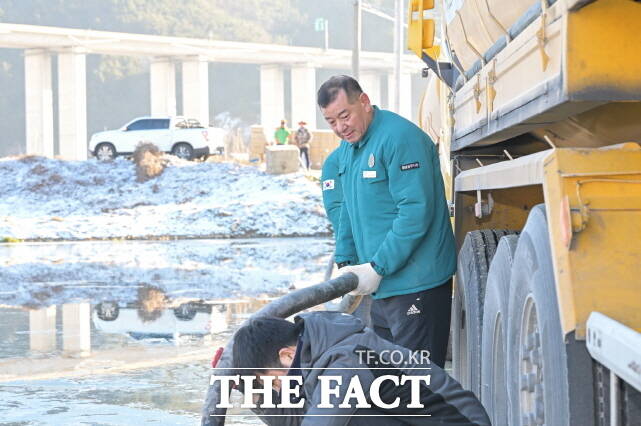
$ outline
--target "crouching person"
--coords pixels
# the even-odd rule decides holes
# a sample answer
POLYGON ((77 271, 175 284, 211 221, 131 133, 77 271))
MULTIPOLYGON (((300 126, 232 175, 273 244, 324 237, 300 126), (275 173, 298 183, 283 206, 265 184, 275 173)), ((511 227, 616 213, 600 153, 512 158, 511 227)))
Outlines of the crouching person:
POLYGON ((236 373, 253 382, 251 391, 239 380, 241 391, 259 396, 252 399, 257 404, 253 409, 268 425, 480 425, 491 425, 487 415, 477 398, 437 366, 429 362, 429 357, 422 353, 414 353, 379 337, 359 319, 351 315, 334 312, 312 312, 298 316, 294 323, 278 318, 259 318, 240 328, 236 333, 233 348, 234 366, 236 373), (273 388, 256 392, 259 383, 273 388), (273 401, 265 401, 269 393, 273 401))

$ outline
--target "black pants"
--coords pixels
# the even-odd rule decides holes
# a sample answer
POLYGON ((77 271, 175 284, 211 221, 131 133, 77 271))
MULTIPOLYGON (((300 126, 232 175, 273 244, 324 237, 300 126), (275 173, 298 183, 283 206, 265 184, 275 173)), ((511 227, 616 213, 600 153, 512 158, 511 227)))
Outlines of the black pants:
POLYGON ((414 351, 423 350, 430 350, 430 361, 442 368, 444 367, 449 337, 451 312, 452 288, 452 279, 437 287, 416 293, 401 295, 373 301, 378 311, 383 313, 382 317, 387 323, 385 327, 378 321, 374 321, 374 329, 379 336, 385 337, 385 328, 389 330, 392 342, 414 351))
POLYGON ((306 169, 309 170, 310 166, 309 152, 309 148, 305 147, 301 147, 300 150, 300 155, 302 158, 303 163, 306 169))

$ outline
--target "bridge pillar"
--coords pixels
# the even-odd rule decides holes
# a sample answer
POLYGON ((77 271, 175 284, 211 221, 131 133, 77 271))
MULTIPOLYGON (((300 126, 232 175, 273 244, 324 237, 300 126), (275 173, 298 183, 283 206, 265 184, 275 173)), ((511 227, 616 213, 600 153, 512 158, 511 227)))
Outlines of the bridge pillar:
POLYGON ((260 70, 260 109, 261 123, 263 130, 268 141, 274 141, 274 131, 280 124, 280 120, 285 118, 284 103, 284 88, 283 69, 277 65, 261 65, 260 70))
POLYGON ((359 78, 359 83, 364 92, 368 95, 372 104, 377 106, 382 107, 381 100, 381 76, 378 72, 374 71, 361 71, 359 78))
POLYGON ((151 107, 150 111, 152 116, 176 116, 176 92, 175 81, 176 77, 174 64, 170 58, 154 58, 150 65, 150 97, 151 107))
POLYGON ((208 63, 205 58, 197 56, 184 61, 182 64, 182 84, 183 106, 183 115, 189 118, 195 118, 199 120, 203 126, 208 126, 210 121, 209 112, 209 88, 208 63))
POLYGON ((60 155, 64 158, 70 160, 87 160, 87 136, 86 89, 86 56, 83 51, 76 49, 71 49, 58 55, 58 100, 59 122, 59 135, 60 155))
POLYGON ((54 154, 53 98, 52 87, 51 55, 46 51, 41 49, 26 49, 24 58, 25 68, 25 101, 26 135, 26 153, 46 156, 52 158, 54 154))
MULTIPOLYGON (((398 111, 393 111, 410 120, 413 120, 412 113, 412 95, 411 84, 412 78, 410 73, 401 73, 400 84, 400 99, 398 111)), ((394 75, 390 74, 388 77, 388 107, 390 110, 394 110, 395 82, 394 75)))
POLYGON ((299 121, 306 121, 309 129, 316 129, 317 125, 316 120, 316 69, 310 65, 296 65, 291 68, 291 97, 292 119, 291 127, 295 129, 299 121))

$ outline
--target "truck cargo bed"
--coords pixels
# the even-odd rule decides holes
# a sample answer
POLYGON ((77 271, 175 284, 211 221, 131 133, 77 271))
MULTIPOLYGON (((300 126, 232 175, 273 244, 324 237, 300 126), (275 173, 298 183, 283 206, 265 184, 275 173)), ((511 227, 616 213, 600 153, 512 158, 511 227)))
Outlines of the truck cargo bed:
MULTIPOLYGON (((641 36, 636 27, 641 20, 641 4, 632 1, 610 0, 598 0, 574 11, 567 10, 565 2, 557 2, 547 8, 530 7, 524 16, 513 25, 529 24, 513 38, 506 37, 504 47, 495 45, 479 60, 462 74, 450 107, 454 126, 451 150, 457 151, 473 145, 487 145, 503 141, 528 132, 539 138, 547 137, 557 146, 597 146, 641 139, 641 125, 638 118, 641 113, 641 79, 638 74, 641 64, 641 36), (612 110, 618 111, 613 118, 612 110)), ((448 28, 448 37, 456 39, 456 26, 448 28)), ((468 43, 472 36, 466 33, 468 43)))

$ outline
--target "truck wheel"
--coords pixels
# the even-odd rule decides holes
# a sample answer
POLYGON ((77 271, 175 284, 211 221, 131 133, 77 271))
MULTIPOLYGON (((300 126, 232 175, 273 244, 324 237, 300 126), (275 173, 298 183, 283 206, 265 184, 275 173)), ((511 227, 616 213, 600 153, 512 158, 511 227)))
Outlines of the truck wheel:
POLYGON ((478 304, 473 302, 476 289, 485 284, 489 267, 488 256, 488 251, 495 251, 495 247, 490 247, 493 243, 493 238, 486 244, 485 236, 483 231, 472 231, 467 234, 459 253, 456 277, 456 284, 454 289, 451 324, 452 333, 452 363, 453 375, 464 388, 474 391, 471 381, 470 362, 470 347, 474 345, 467 339, 471 336, 469 330, 475 326, 470 323, 470 315, 473 319, 478 311, 478 304))
POLYGON ((113 160, 116 156, 116 149, 111 143, 107 142, 102 142, 97 145, 94 152, 96 157, 99 161, 106 161, 113 160))
POLYGON ((622 386, 622 416, 624 420, 623 425, 632 425, 641 418, 641 392, 628 383, 623 381, 622 386))
POLYGON ((519 239, 512 268, 509 299, 507 348, 508 358, 508 389, 511 411, 509 425, 540 425, 544 424, 564 426, 569 424, 569 394, 566 346, 562 333, 556 293, 552 261, 544 205, 537 205, 531 210, 525 227, 519 239))
MULTIPOLYGON (((611 414, 610 405, 611 401, 610 386, 610 370, 596 360, 592 360, 594 375, 594 390, 595 404, 594 415, 596 419, 595 425, 610 425, 609 421, 611 414)), ((618 406, 619 426, 629 426, 638 425, 638 420, 641 419, 641 391, 637 390, 631 385, 623 380, 619 380, 619 402, 618 406)))
POLYGON ((193 149, 191 145, 184 142, 182 142, 175 145, 172 150, 172 154, 182 159, 187 160, 193 160, 193 149))
POLYGON ((507 344, 506 340, 507 328, 508 297, 510 285, 510 276, 514 254, 518 240, 518 235, 508 235, 500 239, 496 252, 489 269, 483 309, 482 343, 481 348, 482 357, 481 362, 481 400, 494 425, 508 425, 508 399, 506 378, 508 373, 506 366, 507 354, 507 344))
POLYGON ((459 253, 457 273, 453 299, 451 327, 452 333, 452 359, 453 375, 461 384, 465 388, 470 390, 479 396, 480 392, 481 334, 483 303, 489 266, 496 249, 499 240, 502 236, 515 233, 508 230, 482 230, 469 232, 466 237, 459 253))

